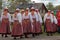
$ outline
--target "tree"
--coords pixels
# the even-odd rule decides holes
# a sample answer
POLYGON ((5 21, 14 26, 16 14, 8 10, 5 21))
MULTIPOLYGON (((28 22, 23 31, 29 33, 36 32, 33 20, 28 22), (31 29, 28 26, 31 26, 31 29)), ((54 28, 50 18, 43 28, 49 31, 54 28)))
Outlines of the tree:
POLYGON ((55 7, 55 10, 60 10, 60 5, 59 5, 55 7))
POLYGON ((54 10, 54 7, 52 3, 50 3, 46 6, 48 10, 54 10))
POLYGON ((2 5, 2 1, 0 0, 0 17, 1 15, 2 5))
POLYGON ((30 0, 11 0, 11 8, 10 6, 9 10, 13 10, 14 11, 16 9, 17 5, 21 4, 19 3, 24 3, 32 1, 30 0))
POLYGON ((2 9, 2 1, 0 1, 0 9, 2 9))

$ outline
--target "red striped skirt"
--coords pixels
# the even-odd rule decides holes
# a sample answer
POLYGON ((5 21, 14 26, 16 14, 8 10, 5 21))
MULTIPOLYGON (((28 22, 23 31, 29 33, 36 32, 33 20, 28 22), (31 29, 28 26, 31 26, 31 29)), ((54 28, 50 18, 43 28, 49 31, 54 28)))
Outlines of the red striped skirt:
POLYGON ((53 25, 53 32, 57 32, 57 27, 55 23, 51 24, 53 25))
POLYGON ((15 20, 13 23, 13 26, 11 35, 14 36, 18 37, 19 36, 23 35, 23 28, 19 22, 20 21, 15 20))
POLYGON ((50 19, 46 19, 46 32, 53 32, 53 27, 51 22, 50 19))
POLYGON ((32 33, 36 33, 36 19, 33 19, 33 22, 31 26, 31 31, 32 33))
POLYGON ((9 21, 8 19, 2 19, 2 21, 0 29, 0 33, 3 34, 10 34, 10 32, 9 21))
POLYGON ((42 33, 42 30, 40 22, 37 22, 36 25, 36 30, 35 28, 36 32, 37 33, 42 33))
POLYGON ((22 23, 23 25, 23 32, 26 33, 31 33, 30 26, 31 28, 31 24, 29 19, 24 19, 22 23))

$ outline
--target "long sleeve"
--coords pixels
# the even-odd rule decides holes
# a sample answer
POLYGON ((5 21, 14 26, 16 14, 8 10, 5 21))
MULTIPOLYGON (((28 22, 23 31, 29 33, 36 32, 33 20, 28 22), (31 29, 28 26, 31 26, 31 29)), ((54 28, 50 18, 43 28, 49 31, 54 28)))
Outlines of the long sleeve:
POLYGON ((11 16, 8 12, 9 22, 11 22, 11 16))
POLYGON ((36 21, 38 21, 38 15, 36 14, 35 13, 36 21))
POLYGON ((25 16, 25 12, 22 16, 22 20, 24 20, 25 16))
POLYGON ((31 14, 30 17, 30 21, 33 22, 32 19, 31 14))
POLYGON ((45 24, 47 14, 45 14, 44 17, 44 22, 45 24))
POLYGON ((54 21, 56 25, 58 23, 56 17, 54 15, 54 21))
POLYGON ((16 16, 18 16, 19 23, 22 23, 22 15, 20 13, 16 16))
POLYGON ((42 19, 41 15, 38 13, 40 23, 44 22, 42 20, 42 19))
POLYGON ((50 15, 51 19, 51 23, 53 23, 53 17, 51 13, 50 15))
POLYGON ((29 15, 30 17, 30 21, 33 22, 31 14, 29 15))

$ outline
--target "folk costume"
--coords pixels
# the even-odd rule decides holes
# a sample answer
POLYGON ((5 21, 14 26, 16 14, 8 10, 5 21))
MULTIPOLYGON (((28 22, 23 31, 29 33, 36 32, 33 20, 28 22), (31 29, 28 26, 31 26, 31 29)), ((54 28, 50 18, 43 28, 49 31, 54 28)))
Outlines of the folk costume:
POLYGON ((27 35, 31 33, 30 30, 31 25, 30 20, 30 18, 28 10, 26 9, 25 13, 24 13, 22 18, 23 30, 24 33, 26 38, 27 38, 27 35))
POLYGON ((44 19, 44 23, 46 26, 46 31, 48 36, 51 35, 52 35, 53 27, 52 29, 53 19, 52 15, 49 10, 48 13, 45 14, 44 19))
POLYGON ((2 34, 2 38, 4 34, 6 38, 8 33, 9 35, 10 33, 10 28, 11 20, 11 16, 8 12, 8 8, 6 8, 8 7, 4 8, 4 11, 1 16, 1 25, 0 30, 0 34, 2 34))
POLYGON ((58 23, 57 22, 58 29, 58 33, 60 33, 60 11, 58 11, 56 15, 58 23))
POLYGON ((13 36, 15 40, 17 36, 18 37, 19 37, 23 35, 23 31, 22 22, 22 17, 20 13, 19 14, 19 9, 16 9, 16 11, 13 15, 13 25, 12 34, 11 32, 12 38, 13 36))
POLYGON ((42 33, 42 18, 40 14, 38 9, 36 9, 36 14, 38 18, 38 21, 36 27, 37 25, 37 33, 42 33))
POLYGON ((57 31, 57 25, 58 21, 57 23, 57 18, 55 17, 53 13, 54 13, 52 10, 53 21, 53 25, 52 23, 53 27, 53 33, 56 33, 57 31))
POLYGON ((32 36, 35 37, 35 34, 38 33, 39 33, 40 29, 38 32, 38 27, 36 26, 38 21, 38 18, 35 11, 34 7, 32 7, 31 10, 30 16, 31 24, 31 28, 32 36))

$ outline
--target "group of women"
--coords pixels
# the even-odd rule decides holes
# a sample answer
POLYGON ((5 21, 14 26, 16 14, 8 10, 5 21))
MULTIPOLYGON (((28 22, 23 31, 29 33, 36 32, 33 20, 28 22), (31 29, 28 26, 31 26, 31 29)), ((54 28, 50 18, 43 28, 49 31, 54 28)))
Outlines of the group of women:
MULTIPOLYGON (((11 16, 9 13, 8 8, 4 8, 4 9, 0 18, 1 23, 0 28, 0 35, 1 33, 3 38, 3 36, 7 37, 8 34, 11 34, 12 38, 13 36, 15 40, 17 36, 18 37, 22 38, 24 35, 26 39, 27 37, 28 39, 28 35, 31 34, 32 34, 33 38, 34 37, 42 33, 43 32, 42 29, 42 25, 43 21, 42 23, 42 18, 40 14, 38 9, 36 9, 33 7, 30 8, 32 9, 27 8, 24 10, 23 8, 20 13, 20 9, 17 8, 14 13, 12 19, 11 16), (10 31, 10 27, 11 21, 13 23, 12 27, 12 31, 10 31)), ((52 13, 49 9, 48 11, 44 16, 44 28, 48 36, 51 35, 51 37, 53 33, 57 32, 57 22, 58 24, 56 17, 54 15, 53 10, 52 13)))

